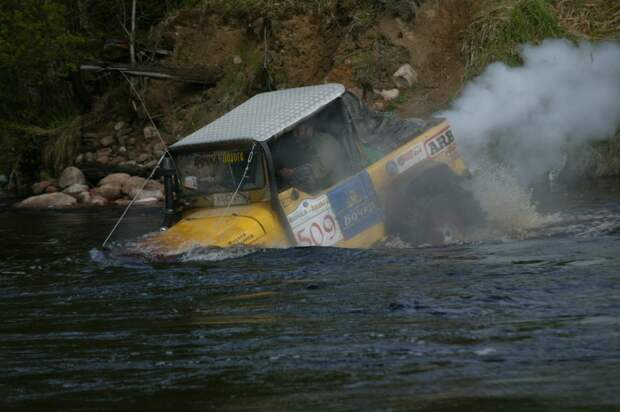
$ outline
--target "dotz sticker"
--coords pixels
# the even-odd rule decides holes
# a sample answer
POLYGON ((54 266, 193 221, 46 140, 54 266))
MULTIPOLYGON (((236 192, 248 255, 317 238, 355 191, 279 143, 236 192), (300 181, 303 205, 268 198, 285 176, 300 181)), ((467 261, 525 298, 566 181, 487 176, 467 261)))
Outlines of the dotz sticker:
POLYGON ((454 143, 455 139, 451 131, 449 128, 446 132, 438 136, 432 138, 425 142, 425 147, 427 152, 430 157, 435 157, 445 150, 454 143))

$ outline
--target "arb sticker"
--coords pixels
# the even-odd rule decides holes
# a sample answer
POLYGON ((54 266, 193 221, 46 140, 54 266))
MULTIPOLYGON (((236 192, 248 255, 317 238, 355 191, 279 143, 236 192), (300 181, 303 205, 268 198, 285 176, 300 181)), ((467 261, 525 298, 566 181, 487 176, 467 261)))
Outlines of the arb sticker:
POLYGON ((425 148, 427 153, 429 157, 436 157, 447 149, 453 147, 455 140, 450 128, 443 133, 430 139, 425 142, 425 148))

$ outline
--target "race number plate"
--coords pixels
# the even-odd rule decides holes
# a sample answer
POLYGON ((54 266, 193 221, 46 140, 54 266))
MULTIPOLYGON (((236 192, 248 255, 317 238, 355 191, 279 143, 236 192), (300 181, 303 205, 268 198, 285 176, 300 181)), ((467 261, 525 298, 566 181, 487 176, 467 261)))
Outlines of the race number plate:
POLYGON ((297 242, 301 246, 331 246, 343 239, 343 236, 327 196, 323 195, 315 199, 306 199, 298 206, 296 210, 287 216, 297 242))

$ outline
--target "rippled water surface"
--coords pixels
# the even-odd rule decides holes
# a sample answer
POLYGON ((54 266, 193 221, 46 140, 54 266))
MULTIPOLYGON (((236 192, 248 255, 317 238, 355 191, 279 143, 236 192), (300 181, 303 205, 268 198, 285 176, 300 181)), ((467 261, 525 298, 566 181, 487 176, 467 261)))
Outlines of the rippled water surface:
MULTIPOLYGON (((161 263, 124 258, 102 251, 100 245, 121 211, 117 209, 65 211, 5 211, 0 213, 0 403, 4 408, 121 409, 277 410, 572 411, 620 411, 620 194, 614 181, 602 190, 563 196, 540 207, 547 213, 559 213, 553 224, 512 237, 504 236, 474 243, 441 247, 350 250, 308 248, 229 252, 198 250, 172 262, 161 263)), ((159 210, 134 209, 121 227, 117 242, 157 228, 159 210)))

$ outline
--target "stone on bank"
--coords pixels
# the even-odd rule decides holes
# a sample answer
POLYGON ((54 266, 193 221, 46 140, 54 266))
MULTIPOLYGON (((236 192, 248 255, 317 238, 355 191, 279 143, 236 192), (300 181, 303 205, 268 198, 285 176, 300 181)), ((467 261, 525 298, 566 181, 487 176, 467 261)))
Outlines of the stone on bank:
POLYGON ((86 185, 86 179, 82 171, 76 167, 71 166, 64 169, 60 177, 59 182, 60 189, 64 189, 70 186, 75 184, 86 185))
POLYGON ((91 189, 87 184, 83 172, 75 167, 68 167, 62 172, 58 185, 63 192, 55 193, 59 191, 52 181, 44 181, 36 183, 32 186, 32 191, 35 195, 24 200, 15 206, 25 208, 58 208, 78 205, 91 206, 102 206, 111 203, 119 205, 126 205, 134 197, 137 204, 156 202, 163 200, 163 185, 157 181, 147 181, 142 177, 130 175, 126 173, 112 173, 99 181, 97 187, 91 189))
POLYGON ((64 193, 57 192, 57 193, 42 194, 30 197, 17 204, 17 207, 22 208, 58 208, 72 206, 78 202, 76 198, 64 193))
POLYGON ((81 184, 77 184, 77 183, 69 186, 64 189, 63 193, 76 197, 77 199, 81 193, 88 192, 89 188, 87 185, 81 184))

